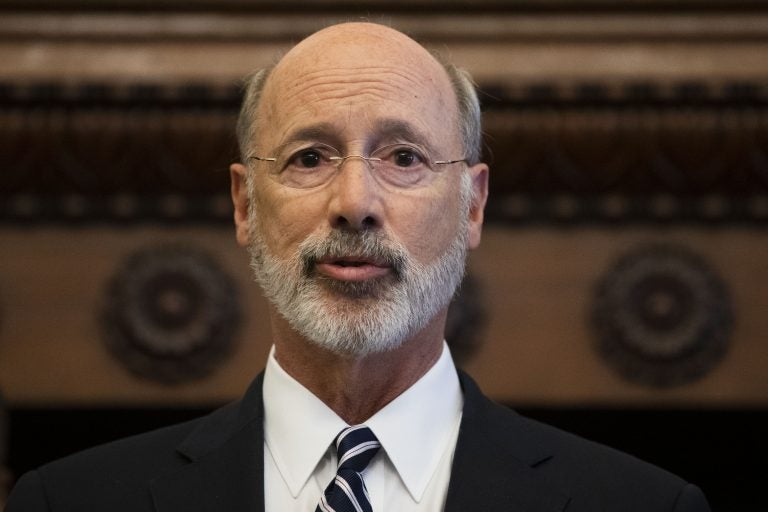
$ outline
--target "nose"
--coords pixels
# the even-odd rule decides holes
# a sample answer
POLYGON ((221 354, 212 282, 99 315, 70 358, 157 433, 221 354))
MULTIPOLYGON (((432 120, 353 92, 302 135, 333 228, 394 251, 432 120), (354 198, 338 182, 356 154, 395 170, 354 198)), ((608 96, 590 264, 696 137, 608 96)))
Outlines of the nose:
POLYGON ((368 161, 359 155, 349 155, 341 161, 331 187, 331 197, 328 210, 330 224, 334 228, 358 231, 378 228, 382 226, 381 196, 378 184, 372 174, 372 170, 368 161))

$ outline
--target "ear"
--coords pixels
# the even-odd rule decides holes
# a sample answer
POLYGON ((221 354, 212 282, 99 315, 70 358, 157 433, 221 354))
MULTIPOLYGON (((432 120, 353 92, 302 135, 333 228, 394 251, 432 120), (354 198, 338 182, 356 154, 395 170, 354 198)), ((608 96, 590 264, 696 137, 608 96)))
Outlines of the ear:
POLYGON ((234 207, 234 221, 236 229, 236 238, 239 245, 246 246, 249 241, 249 217, 248 213, 249 207, 249 196, 245 177, 247 170, 241 163, 234 163, 230 165, 231 189, 231 196, 234 207))
POLYGON ((483 222, 484 218, 484 210, 488 195, 488 183, 489 167, 484 163, 479 163, 468 168, 467 171, 470 174, 473 194, 469 212, 469 225, 468 248, 473 249, 477 248, 480 242, 483 222))

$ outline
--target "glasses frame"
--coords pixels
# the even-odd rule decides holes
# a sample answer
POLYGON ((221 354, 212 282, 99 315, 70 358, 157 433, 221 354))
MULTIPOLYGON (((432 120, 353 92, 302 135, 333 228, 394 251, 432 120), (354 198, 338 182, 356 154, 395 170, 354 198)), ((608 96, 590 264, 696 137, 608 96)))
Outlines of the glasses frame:
MULTIPOLYGON (((336 167, 341 167, 346 160, 350 158, 358 158, 368 162, 374 161, 381 162, 381 158, 372 157, 368 157, 358 154, 351 154, 344 156, 333 156, 328 159, 340 162, 336 167)), ((382 146, 375 149, 370 153, 376 153, 383 149, 394 146, 400 146, 411 147, 418 150, 424 154, 426 151, 412 144, 406 143, 396 143, 382 146)), ((447 165, 462 162, 466 162, 466 157, 449 160, 427 160, 432 165, 447 165)), ((263 157, 251 154, 246 157, 248 160, 252 159, 260 161, 271 162, 277 162, 278 157, 263 157)), ((341 151, 334 147, 326 144, 320 144, 332 150, 339 155, 341 155, 341 151)))
MULTIPOLYGON (((457 159, 441 160, 431 160, 428 156, 428 152, 424 149, 416 145, 409 143, 402 142, 398 143, 388 144, 375 149, 369 154, 375 154, 387 148, 401 146, 407 148, 411 148, 418 153, 425 155, 425 161, 430 167, 430 171, 434 172, 438 172, 434 167, 436 166, 449 165, 462 162, 467 163, 466 157, 457 159)), ((334 162, 337 173, 348 159, 357 158, 365 161, 370 170, 374 170, 373 163, 382 162, 382 158, 354 154, 342 155, 341 151, 334 147, 324 143, 314 143, 316 145, 307 147, 306 150, 319 145, 326 148, 339 156, 331 156, 327 159, 334 162)), ((251 154, 245 159, 272 163, 276 163, 281 157, 274 156, 266 157, 251 154)))

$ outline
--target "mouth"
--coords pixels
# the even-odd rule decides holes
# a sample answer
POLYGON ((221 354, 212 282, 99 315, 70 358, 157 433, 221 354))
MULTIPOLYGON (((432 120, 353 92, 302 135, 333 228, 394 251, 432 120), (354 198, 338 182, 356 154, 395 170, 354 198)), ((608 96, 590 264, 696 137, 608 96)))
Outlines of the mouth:
POLYGON ((334 256, 332 257, 322 258, 315 263, 315 268, 319 274, 329 278, 344 281, 363 281, 382 277, 388 274, 392 271, 392 267, 388 263, 374 259, 362 257, 348 256, 334 256))

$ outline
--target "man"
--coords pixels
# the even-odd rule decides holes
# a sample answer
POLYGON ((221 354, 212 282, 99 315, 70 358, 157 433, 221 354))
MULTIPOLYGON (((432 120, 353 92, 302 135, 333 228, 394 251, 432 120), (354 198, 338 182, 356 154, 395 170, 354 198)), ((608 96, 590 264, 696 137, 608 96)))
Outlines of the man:
POLYGON ((349 511, 705 511, 709 509, 700 490, 672 475, 620 453, 525 419, 485 398, 469 377, 456 371, 443 337, 447 306, 462 277, 466 251, 479 245, 487 190, 488 167, 480 161, 479 105, 466 74, 437 60, 414 41, 392 29, 375 24, 351 23, 328 27, 298 44, 273 68, 252 76, 237 127, 243 162, 231 166, 237 240, 249 250, 254 273, 270 302, 274 344, 265 372, 256 378, 244 399, 202 419, 114 443, 46 465, 22 478, 11 498, 7 511, 349 511))

